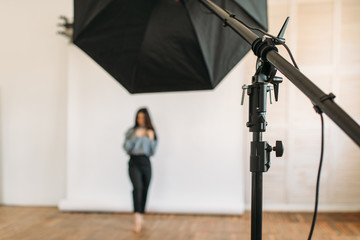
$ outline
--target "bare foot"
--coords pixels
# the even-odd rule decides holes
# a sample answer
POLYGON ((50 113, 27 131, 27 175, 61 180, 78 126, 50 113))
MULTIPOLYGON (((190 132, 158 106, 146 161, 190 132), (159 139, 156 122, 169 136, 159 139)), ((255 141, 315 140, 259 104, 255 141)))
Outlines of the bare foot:
POLYGON ((141 214, 137 213, 135 213, 134 218, 134 226, 133 230, 135 233, 139 233, 141 230, 143 223, 143 218, 141 214))
POLYGON ((140 214, 140 219, 141 227, 143 227, 145 222, 144 219, 144 215, 142 214, 140 214))
POLYGON ((144 220, 144 216, 145 215, 141 214, 141 225, 143 226, 145 222, 144 220))

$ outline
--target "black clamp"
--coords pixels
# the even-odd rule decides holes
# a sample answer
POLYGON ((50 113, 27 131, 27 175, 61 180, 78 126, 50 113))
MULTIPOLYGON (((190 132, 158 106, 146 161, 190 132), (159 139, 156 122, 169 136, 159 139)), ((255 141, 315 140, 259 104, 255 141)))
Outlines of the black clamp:
MULTIPOLYGON (((334 101, 332 100, 336 97, 333 93, 329 93, 331 94, 323 95, 324 96, 320 97, 320 101, 323 102, 327 101, 328 100, 334 101)), ((321 114, 323 113, 322 109, 319 106, 315 105, 314 104, 314 108, 316 112, 316 113, 321 114)))
MULTIPOLYGON (((223 10, 226 12, 227 12, 230 18, 234 18, 235 20, 236 15, 229 11, 225 9, 223 10)), ((225 27, 229 26, 228 21, 229 20, 225 19, 224 18, 223 27, 225 27)))
POLYGON ((268 38, 259 38, 255 40, 252 45, 252 49, 255 55, 262 59, 265 63, 267 61, 266 57, 267 53, 273 50, 277 52, 278 52, 278 50, 274 43, 272 39, 268 38))
POLYGON ((333 101, 333 100, 336 96, 332 93, 330 93, 330 94, 322 96, 320 99, 321 102, 323 102, 327 100, 329 100, 333 101))

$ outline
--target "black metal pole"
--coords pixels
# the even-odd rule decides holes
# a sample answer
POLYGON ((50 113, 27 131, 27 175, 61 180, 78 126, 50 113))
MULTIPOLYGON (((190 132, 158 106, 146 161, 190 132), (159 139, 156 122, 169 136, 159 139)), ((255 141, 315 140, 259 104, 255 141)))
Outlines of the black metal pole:
MULTIPOLYGON (((359 147, 360 145, 360 125, 354 120, 342 109, 333 101, 334 96, 331 94, 327 95, 322 91, 303 74, 274 50, 264 52, 256 53, 254 54, 264 54, 261 57, 265 58, 281 72, 298 88, 318 107, 344 131, 359 147)), ((254 47, 254 43, 259 37, 227 12, 209 0, 198 0, 214 13, 231 28, 243 38, 247 42, 254 47)))
POLYGON ((252 79, 252 85, 247 86, 247 93, 249 97, 249 120, 246 125, 249 127, 249 131, 253 133, 253 139, 250 146, 250 170, 252 174, 251 209, 251 240, 262 240, 262 209, 263 199, 262 195, 263 181, 263 172, 267 172, 270 167, 270 152, 272 151, 272 147, 267 142, 262 140, 262 133, 266 131, 267 122, 266 121, 267 97, 268 87, 267 77, 263 72, 264 68, 261 65, 252 79))
POLYGON ((251 197, 251 240, 262 240, 262 216, 263 194, 262 195, 263 188, 263 174, 262 170, 256 169, 253 162, 261 158, 261 154, 258 153, 258 149, 256 147, 262 140, 262 132, 253 132, 253 140, 251 148, 251 155, 250 159, 251 163, 250 162, 252 174, 251 197))
POLYGON ((253 172, 252 175, 252 187, 251 208, 251 240, 261 240, 262 238, 262 203, 263 197, 262 199, 263 179, 263 173, 253 172))

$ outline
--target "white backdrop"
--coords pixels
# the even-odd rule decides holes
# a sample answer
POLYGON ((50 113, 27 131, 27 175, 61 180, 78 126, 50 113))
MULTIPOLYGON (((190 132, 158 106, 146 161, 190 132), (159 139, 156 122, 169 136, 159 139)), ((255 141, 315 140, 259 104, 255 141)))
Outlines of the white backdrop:
POLYGON ((240 106, 241 94, 241 86, 244 81, 241 77, 241 65, 229 74, 214 91, 205 91, 130 95, 126 90, 80 50, 72 45, 69 50, 68 119, 67 197, 59 203, 60 210, 119 211, 132 211, 131 186, 128 175, 128 158, 122 147, 125 131, 134 124, 135 111, 140 107, 145 106, 149 108, 159 139, 157 152, 152 159, 153 176, 149 191, 148 210, 159 212, 200 213, 242 213, 244 209, 244 176, 242 142, 244 125, 242 115, 246 110, 240 106))

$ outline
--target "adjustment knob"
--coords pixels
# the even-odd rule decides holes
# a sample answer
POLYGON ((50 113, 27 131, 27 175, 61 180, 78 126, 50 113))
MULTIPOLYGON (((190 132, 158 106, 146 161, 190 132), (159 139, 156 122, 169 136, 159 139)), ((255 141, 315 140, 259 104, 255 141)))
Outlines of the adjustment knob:
POLYGON ((283 155, 284 151, 284 147, 282 141, 276 141, 276 144, 274 148, 273 146, 273 149, 276 153, 276 157, 281 157, 283 155))

